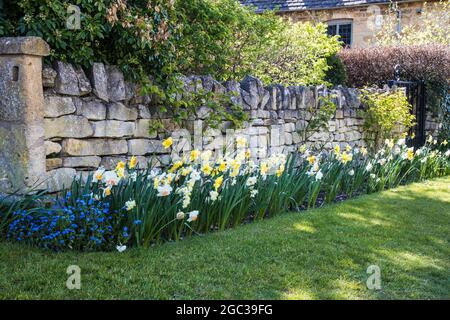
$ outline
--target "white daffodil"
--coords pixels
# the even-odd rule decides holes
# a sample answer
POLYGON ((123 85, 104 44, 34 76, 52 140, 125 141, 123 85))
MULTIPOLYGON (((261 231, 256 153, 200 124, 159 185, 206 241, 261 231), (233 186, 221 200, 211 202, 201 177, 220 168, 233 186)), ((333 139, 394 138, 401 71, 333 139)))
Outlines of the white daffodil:
POLYGON ((95 183, 103 180, 103 177, 105 170, 103 167, 100 167, 94 172, 93 177, 93 183, 95 183))
POLYGON ((194 181, 197 181, 201 179, 201 173, 199 171, 195 170, 193 170, 190 175, 190 179, 194 181))
POLYGON ((170 185, 166 184, 162 185, 157 187, 158 194, 157 195, 158 197, 162 197, 170 195, 173 189, 170 185))
POLYGON ((217 191, 213 190, 211 191, 210 191, 209 195, 209 199, 213 202, 217 200, 218 199, 218 195, 219 195, 217 191))
POLYGON ((356 173, 354 171, 352 168, 349 172, 349 175, 352 176, 356 173))
POLYGON ((368 172, 369 172, 373 169, 373 165, 369 162, 366 166, 365 170, 368 172))
POLYGON ((126 245, 122 245, 120 244, 116 246, 116 248, 118 252, 122 252, 126 250, 127 248, 127 246, 126 245))
POLYGON ((319 170, 316 174, 316 181, 318 181, 322 179, 323 177, 323 173, 319 170))
POLYGON ((257 182, 257 177, 249 177, 246 182, 246 186, 249 187, 250 187, 256 184, 257 182))
POLYGON ((130 200, 126 202, 125 203, 125 207, 127 211, 130 211, 136 207, 136 203, 135 200, 130 200))
POLYGON ((129 175, 129 179, 134 182, 136 181, 137 177, 137 172, 133 172, 129 175))
POLYGON ((189 219, 188 217, 187 222, 189 222, 196 221, 198 217, 199 213, 199 211, 197 210, 195 210, 188 213, 189 215, 189 219))
POLYGON ((183 198, 182 207, 183 209, 187 208, 190 204, 191 202, 191 198, 190 196, 186 196, 183 198))
POLYGON ((176 219, 179 220, 183 220, 185 216, 185 213, 181 211, 176 214, 176 219))
POLYGON ((110 186, 112 186, 117 185, 120 179, 117 174, 116 171, 105 171, 103 175, 103 179, 104 183, 110 186))
POLYGON ((153 179, 158 176, 159 172, 158 170, 154 169, 153 168, 150 172, 150 173, 147 178, 149 179, 153 179))

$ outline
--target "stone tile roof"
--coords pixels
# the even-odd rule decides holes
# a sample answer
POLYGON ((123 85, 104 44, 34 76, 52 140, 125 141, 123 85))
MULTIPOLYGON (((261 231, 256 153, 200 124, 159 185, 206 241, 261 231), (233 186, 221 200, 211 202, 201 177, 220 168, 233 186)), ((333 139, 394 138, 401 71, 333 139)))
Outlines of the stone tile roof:
POLYGON ((329 9, 350 7, 355 6, 375 4, 382 3, 389 3, 389 0, 240 0, 242 4, 247 5, 251 5, 256 7, 258 11, 270 10, 278 8, 281 11, 285 12, 289 11, 306 10, 310 10, 329 9))

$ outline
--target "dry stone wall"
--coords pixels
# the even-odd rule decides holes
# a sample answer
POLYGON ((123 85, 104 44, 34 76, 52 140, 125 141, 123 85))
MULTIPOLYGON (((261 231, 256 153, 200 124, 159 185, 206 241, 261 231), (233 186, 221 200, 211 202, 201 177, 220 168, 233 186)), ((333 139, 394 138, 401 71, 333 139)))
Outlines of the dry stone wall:
MULTIPOLYGON (((54 192, 69 185, 75 174, 89 172, 100 166, 110 169, 120 160, 126 160, 136 155, 142 168, 150 162, 154 166, 167 166, 173 157, 193 149, 210 150, 219 153, 232 144, 237 136, 246 137, 255 160, 280 152, 290 153, 305 143, 310 147, 330 148, 335 144, 360 147, 364 145, 362 125, 363 121, 359 116, 358 110, 362 108, 357 89, 340 87, 336 88, 271 85, 265 87, 259 79, 247 75, 241 82, 231 81, 221 83, 208 76, 187 76, 183 78, 186 92, 201 90, 217 93, 231 93, 233 103, 240 104, 250 117, 242 129, 234 130, 229 122, 224 121, 217 129, 205 128, 206 118, 211 110, 206 107, 199 107, 196 114, 191 116, 184 128, 179 127, 168 114, 161 113, 151 96, 141 96, 136 85, 128 82, 117 67, 95 62, 89 71, 59 61, 50 66, 41 67, 40 59, 48 53, 48 47, 40 38, 0 38, 0 61, 5 61, 0 67, 5 69, 0 75, 0 90, 2 94, 0 125, 2 155, 0 163, 0 186, 4 190, 19 185, 11 181, 11 172, 20 171, 22 176, 17 179, 27 180, 27 186, 39 181, 54 192), (304 142, 301 134, 311 118, 310 108, 320 108, 320 96, 328 96, 338 108, 329 123, 329 129, 316 132, 304 142), (13 110, 23 109, 32 117, 11 121, 7 116, 13 110), (165 129, 154 133, 149 130, 152 119, 161 119, 165 129), (171 135, 175 142, 171 149, 163 149, 161 141, 171 135), (24 137, 16 141, 4 138, 17 130, 17 137, 24 137), (16 154, 21 154, 16 162, 9 159, 16 154), (12 170, 11 165, 19 165, 22 170, 12 170), (22 101, 11 106, 8 101, 22 101), (19 152, 13 153, 12 143, 19 152), (7 145, 4 141, 13 141, 7 145)), ((427 133, 435 133, 439 128, 438 122, 429 115, 426 124, 427 133)))
MULTIPOLYGON (((127 159, 133 155, 139 156, 142 164, 146 163, 155 155, 154 166, 167 165, 170 160, 169 151, 162 148, 161 141, 168 136, 168 131, 175 140, 174 148, 178 151, 188 151, 195 147, 196 149, 218 151, 226 145, 226 132, 231 129, 231 123, 225 122, 217 129, 205 129, 203 122, 209 111, 207 107, 200 107, 197 116, 188 121, 187 128, 180 128, 169 118, 165 118, 152 103, 152 99, 148 96, 142 97, 136 94, 136 88, 131 84, 126 82, 122 74, 117 68, 96 63, 87 75, 83 71, 69 64, 58 62, 52 67, 46 66, 43 70, 44 99, 45 115, 44 121, 47 164, 48 171, 66 168, 81 170, 91 170, 101 165, 109 169, 119 160, 127 159), (166 129, 156 133, 149 132, 150 120, 161 116, 166 129), (199 142, 193 138, 195 126, 203 133, 199 142)), ((259 79, 248 76, 241 82, 229 81, 221 84, 208 76, 190 76, 183 79, 186 85, 186 90, 204 90, 216 92, 236 92, 235 102, 242 105, 251 118, 244 124, 244 128, 233 132, 235 136, 245 136, 253 150, 259 150, 254 157, 264 157, 274 152, 292 152, 302 143, 301 134, 311 116, 306 109, 312 106, 317 107, 319 96, 333 95, 333 100, 338 108, 334 118, 329 123, 329 132, 318 132, 311 136, 306 143, 330 147, 334 143, 362 146, 362 119, 358 117, 359 101, 357 89, 341 88, 329 90, 324 87, 286 87, 279 85, 264 87, 259 79)))
MULTIPOLYGON (((167 114, 161 114, 149 96, 138 95, 136 86, 127 82, 118 68, 96 63, 88 73, 69 64, 58 62, 51 67, 43 67, 43 76, 45 116, 44 120, 46 155, 46 167, 49 175, 59 177, 54 188, 58 189, 70 179, 60 179, 82 171, 89 171, 101 166, 111 170, 119 160, 125 160, 137 155, 142 168, 151 162, 152 166, 167 166, 173 157, 193 149, 210 150, 219 153, 237 136, 246 137, 255 160, 280 152, 290 153, 305 143, 311 148, 331 148, 334 144, 364 147, 362 120, 357 111, 362 108, 357 89, 340 87, 332 89, 320 86, 310 87, 273 85, 264 87, 259 79, 248 76, 240 82, 232 81, 220 83, 209 76, 188 76, 183 78, 186 90, 203 90, 223 93, 228 92, 233 94, 234 103, 240 104, 249 115, 249 121, 240 129, 234 130, 229 122, 224 122, 218 129, 206 128, 204 121, 210 111, 207 107, 199 107, 197 114, 187 121, 186 128, 180 128, 167 114), (317 131, 306 141, 302 141, 302 133, 312 115, 307 109, 320 107, 319 96, 328 96, 337 107, 335 115, 328 123, 328 130, 317 131), (159 132, 149 132, 150 120, 161 118, 165 128, 159 132), (161 141, 171 135, 175 143, 171 150, 162 148, 161 141)), ((438 129, 438 124, 428 115, 427 130, 433 132, 438 129)))

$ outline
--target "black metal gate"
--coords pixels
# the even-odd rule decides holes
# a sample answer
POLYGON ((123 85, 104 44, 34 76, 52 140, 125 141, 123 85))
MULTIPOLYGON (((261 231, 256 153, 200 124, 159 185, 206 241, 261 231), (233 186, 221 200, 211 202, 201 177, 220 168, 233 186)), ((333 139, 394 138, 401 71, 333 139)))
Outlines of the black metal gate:
POLYGON ((414 114, 416 119, 415 120, 416 124, 412 127, 409 133, 409 137, 407 141, 408 145, 418 148, 424 145, 426 139, 425 135, 426 107, 426 91, 424 83, 420 81, 414 82, 410 81, 390 80, 388 83, 389 87, 395 86, 406 89, 406 94, 410 103, 412 107, 412 114, 414 114), (410 137, 414 137, 413 139, 410 137))

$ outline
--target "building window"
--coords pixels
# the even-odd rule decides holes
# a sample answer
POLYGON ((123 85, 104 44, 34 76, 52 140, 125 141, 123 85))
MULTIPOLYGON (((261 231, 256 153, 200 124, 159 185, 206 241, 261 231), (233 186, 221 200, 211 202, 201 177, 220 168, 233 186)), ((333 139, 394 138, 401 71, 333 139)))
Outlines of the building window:
POLYGON ((337 35, 341 36, 340 37, 340 41, 342 41, 345 45, 346 46, 351 46, 352 42, 352 21, 350 20, 335 20, 333 21, 329 21, 328 24, 327 33, 332 36, 337 35))

